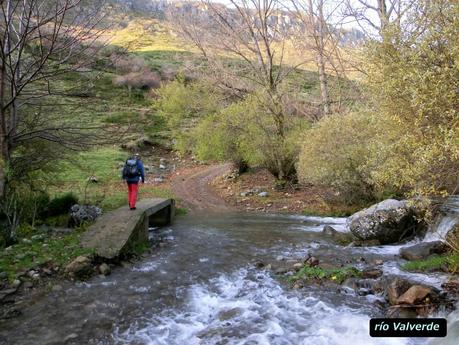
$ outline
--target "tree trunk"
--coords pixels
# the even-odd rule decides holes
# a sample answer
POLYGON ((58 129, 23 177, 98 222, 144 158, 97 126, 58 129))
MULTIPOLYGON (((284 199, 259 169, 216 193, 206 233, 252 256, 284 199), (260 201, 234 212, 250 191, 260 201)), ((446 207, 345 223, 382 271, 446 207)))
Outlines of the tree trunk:
POLYGON ((324 38, 326 30, 324 26, 325 26, 325 21, 323 11, 323 2, 321 1, 318 6, 318 21, 317 25, 318 35, 318 50, 317 61, 321 94, 322 107, 323 115, 326 116, 330 114, 330 102, 329 95, 328 84, 325 66, 325 45, 324 38))

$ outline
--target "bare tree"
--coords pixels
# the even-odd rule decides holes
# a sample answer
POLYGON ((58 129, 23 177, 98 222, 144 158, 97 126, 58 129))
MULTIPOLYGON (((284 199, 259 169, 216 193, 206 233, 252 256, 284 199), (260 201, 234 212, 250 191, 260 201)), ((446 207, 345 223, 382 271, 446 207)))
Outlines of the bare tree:
POLYGON ((268 168, 278 179, 287 179, 295 174, 294 158, 282 151, 285 144, 288 116, 285 105, 285 98, 288 92, 282 86, 287 76, 297 66, 288 66, 285 62, 286 45, 288 28, 283 23, 285 12, 281 3, 276 0, 229 0, 228 6, 205 0, 200 4, 188 3, 193 14, 189 16, 189 11, 174 10, 169 15, 179 34, 194 45, 202 54, 205 61, 207 76, 211 77, 214 84, 236 97, 242 98, 248 94, 264 98, 259 102, 264 115, 270 117, 275 125, 274 129, 263 127, 262 120, 258 124, 270 139, 271 143, 264 153, 269 161, 268 168))
POLYGON ((83 145, 84 132, 92 129, 82 124, 77 124, 71 116, 65 116, 65 112, 58 114, 51 114, 49 109, 50 105, 43 101, 47 97, 51 97, 53 105, 58 103, 63 91, 53 87, 52 81, 66 73, 80 71, 87 68, 100 45, 99 41, 104 31, 100 26, 103 13, 101 1, 91 2, 80 0, 58 0, 54 1, 40 0, 2 0, 0 4, 0 145, 1 152, 0 173, 0 197, 4 195, 5 181, 5 168, 10 165, 14 152, 28 143, 38 139, 73 148, 83 145))
POLYGON ((369 36, 374 36, 375 33, 382 36, 384 31, 389 24, 396 24, 400 27, 403 17, 416 2, 415 0, 346 0, 346 7, 344 13, 347 17, 352 17, 362 30, 364 32, 369 36))

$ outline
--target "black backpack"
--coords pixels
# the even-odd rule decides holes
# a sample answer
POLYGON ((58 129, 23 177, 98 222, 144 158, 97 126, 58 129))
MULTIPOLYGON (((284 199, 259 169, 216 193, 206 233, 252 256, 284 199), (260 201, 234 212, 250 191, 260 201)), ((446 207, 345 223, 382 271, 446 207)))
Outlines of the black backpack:
POLYGON ((124 171, 124 176, 131 178, 139 176, 139 171, 136 159, 128 159, 125 164, 124 171))

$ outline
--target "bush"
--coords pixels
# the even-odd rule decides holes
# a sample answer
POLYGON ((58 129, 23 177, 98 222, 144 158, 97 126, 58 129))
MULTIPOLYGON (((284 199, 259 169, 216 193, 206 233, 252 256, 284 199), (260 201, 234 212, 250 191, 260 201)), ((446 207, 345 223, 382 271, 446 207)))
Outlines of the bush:
POLYGON ((52 217, 62 215, 68 213, 73 205, 78 204, 78 197, 71 192, 69 192, 55 197, 49 202, 46 212, 47 217, 52 217))
POLYGON ((386 152, 385 148, 386 138, 381 137, 389 132, 383 130, 385 126, 377 116, 367 114, 362 112, 330 116, 322 119, 311 129, 304 134, 304 142, 299 161, 299 173, 302 181, 320 185, 331 186, 339 192, 342 199, 351 203, 364 203, 378 199, 384 195, 398 192, 387 186, 378 186, 373 177, 374 172, 384 163, 386 152))

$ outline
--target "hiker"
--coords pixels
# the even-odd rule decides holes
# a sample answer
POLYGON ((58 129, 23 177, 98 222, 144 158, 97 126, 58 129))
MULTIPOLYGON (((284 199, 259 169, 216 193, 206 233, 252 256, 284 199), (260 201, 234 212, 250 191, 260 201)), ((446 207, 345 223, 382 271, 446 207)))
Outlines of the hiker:
POLYGON ((145 182, 144 167, 139 154, 137 153, 126 161, 125 165, 123 169, 122 178, 126 181, 128 188, 128 196, 129 206, 131 210, 135 210, 138 190, 138 184, 141 179, 143 184, 145 182))

